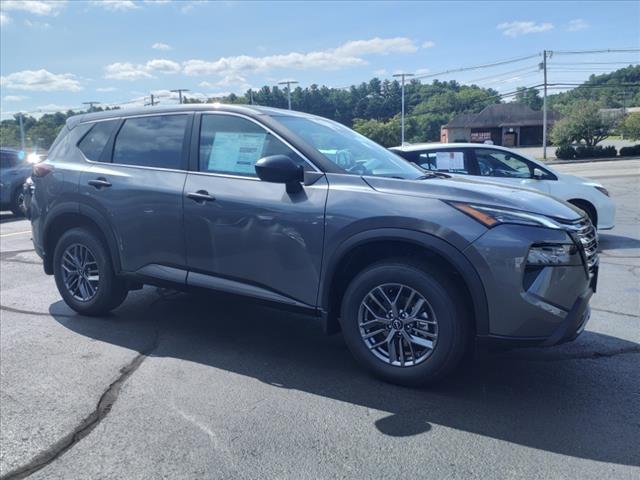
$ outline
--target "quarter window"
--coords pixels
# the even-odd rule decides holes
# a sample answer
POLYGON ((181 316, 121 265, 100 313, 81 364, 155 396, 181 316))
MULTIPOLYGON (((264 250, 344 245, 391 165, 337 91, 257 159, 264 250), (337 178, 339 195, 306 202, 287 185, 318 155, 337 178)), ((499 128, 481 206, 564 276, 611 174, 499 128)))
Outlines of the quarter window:
POLYGON ((268 156, 281 154, 289 156, 293 161, 306 167, 305 161, 290 148, 277 138, 266 130, 253 122, 243 118, 226 115, 203 115, 200 133, 199 158, 199 170, 203 172, 217 173, 256 177, 255 164, 259 159, 268 156))
POLYGON ((120 120, 111 120, 94 124, 89 131, 80 142, 78 146, 87 159, 94 161, 100 161, 102 154, 107 143, 119 121, 120 120))
POLYGON ((188 119, 188 115, 165 115, 131 118, 126 120, 116 137, 113 154, 113 163, 128 165, 175 169, 181 169, 183 146, 188 119))

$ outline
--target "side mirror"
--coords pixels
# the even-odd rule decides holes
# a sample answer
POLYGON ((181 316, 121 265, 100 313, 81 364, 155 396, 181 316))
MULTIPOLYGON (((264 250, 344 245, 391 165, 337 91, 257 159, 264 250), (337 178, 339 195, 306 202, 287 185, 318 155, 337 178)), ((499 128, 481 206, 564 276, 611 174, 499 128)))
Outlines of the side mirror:
POLYGON ((274 183, 285 183, 287 193, 296 193, 302 190, 301 182, 304 180, 304 170, 302 166, 297 164, 289 157, 285 155, 273 155, 262 158, 256 162, 255 167, 256 172, 259 178, 263 181, 274 183))
POLYGON ((539 180, 540 180, 544 179, 545 175, 545 174, 542 170, 538 168, 534 168, 532 178, 539 180))

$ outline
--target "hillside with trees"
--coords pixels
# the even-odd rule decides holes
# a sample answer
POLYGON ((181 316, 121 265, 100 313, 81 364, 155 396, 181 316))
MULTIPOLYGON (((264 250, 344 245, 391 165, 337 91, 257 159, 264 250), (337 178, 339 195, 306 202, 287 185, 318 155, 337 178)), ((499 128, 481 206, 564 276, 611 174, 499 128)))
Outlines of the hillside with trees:
MULTIPOLYGON (((400 137, 400 123, 401 87, 398 81, 374 79, 346 88, 332 88, 314 84, 304 88, 299 87, 291 91, 293 109, 333 119, 353 128, 385 146, 398 145, 400 137)), ((455 81, 435 81, 425 84, 415 79, 405 85, 406 120, 405 133, 408 142, 438 141, 440 137, 440 127, 460 113, 477 113, 488 105, 503 102, 506 98, 495 90, 474 85, 463 85, 455 81)), ((549 106, 561 112, 580 101, 592 101, 600 108, 618 108, 624 106, 640 106, 640 66, 631 66, 603 75, 593 75, 582 85, 569 91, 550 95, 549 106)), ((38 119, 25 115, 24 124, 28 149, 37 145, 45 149, 51 144, 67 117, 77 112, 70 111, 65 113, 46 114, 38 119)), ((279 87, 264 86, 260 90, 247 92, 241 96, 233 94, 223 97, 206 99, 210 103, 215 102, 237 104, 254 104, 287 109, 287 91, 279 87)), ((18 118, 0 121, 0 141, 3 146, 19 146, 20 140, 18 118)), ((526 104, 537 111, 542 107, 542 101, 539 90, 520 87, 515 93, 512 101, 526 104)), ((186 98, 184 103, 203 103, 200 99, 186 98)))

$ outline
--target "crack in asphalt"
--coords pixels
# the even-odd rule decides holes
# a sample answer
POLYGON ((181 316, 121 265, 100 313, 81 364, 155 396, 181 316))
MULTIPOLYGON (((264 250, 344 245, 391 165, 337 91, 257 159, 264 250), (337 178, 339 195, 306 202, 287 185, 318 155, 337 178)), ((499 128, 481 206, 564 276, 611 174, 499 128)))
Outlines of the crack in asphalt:
POLYGON ((5 251, 0 252, 0 259, 3 260, 9 259, 19 254, 31 252, 32 252, 36 251, 33 249, 24 249, 26 250, 5 251))
POLYGON ((619 312, 611 310, 592 307, 591 308, 592 310, 597 311, 614 314, 622 316, 626 316, 636 318, 640 318, 640 315, 636 314, 627 313, 619 312))
POLYGON ((77 314, 61 314, 57 313, 53 314, 49 312, 38 312, 29 310, 25 310, 7 306, 3 305, 0 305, 0 311, 4 311, 21 314, 39 316, 51 316, 55 315, 57 317, 71 318, 77 316, 77 314))
MULTIPOLYGON (((155 331, 154 338, 150 346, 144 349, 130 362, 120 369, 118 377, 114 380, 102 394, 94 410, 86 417, 68 434, 34 457, 27 463, 8 472, 4 475, 0 476, 0 480, 16 480, 23 479, 44 468, 58 459, 94 430, 110 412, 118 398, 122 387, 129 378, 158 347, 160 334, 158 325, 155 331)), ((162 295, 148 306, 150 311, 159 301, 168 299, 162 295)), ((15 309, 0 306, 0 308, 11 311, 15 309)), ((25 312, 17 310, 20 314, 25 312)))

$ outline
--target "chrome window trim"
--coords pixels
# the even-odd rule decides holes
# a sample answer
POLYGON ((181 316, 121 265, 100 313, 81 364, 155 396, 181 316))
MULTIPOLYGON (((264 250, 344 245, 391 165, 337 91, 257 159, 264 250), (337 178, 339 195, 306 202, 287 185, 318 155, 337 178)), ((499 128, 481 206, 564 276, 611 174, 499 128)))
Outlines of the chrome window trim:
MULTIPOLYGON (((299 156, 316 172, 320 173, 324 173, 312 162, 294 146, 280 135, 269 127, 249 116, 236 112, 214 111, 204 111, 200 112, 202 116, 209 115, 222 115, 238 117, 248 120, 262 128, 275 137, 296 153, 299 156)), ((217 174, 234 177, 247 178, 247 176, 228 174, 213 172, 203 172, 199 170, 200 166, 200 160, 199 156, 200 148, 200 138, 201 130, 196 134, 198 134, 198 173, 217 174)), ((200 124, 200 130, 202 127, 202 118, 200 124)))

